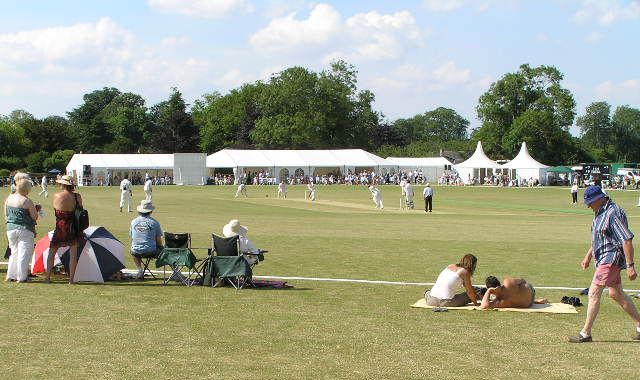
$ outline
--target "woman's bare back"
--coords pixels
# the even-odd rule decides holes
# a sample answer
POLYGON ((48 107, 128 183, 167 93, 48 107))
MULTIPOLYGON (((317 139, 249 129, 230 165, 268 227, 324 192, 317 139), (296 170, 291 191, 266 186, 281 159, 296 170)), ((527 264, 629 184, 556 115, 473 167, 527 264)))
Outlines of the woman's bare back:
POLYGON ((66 190, 62 190, 64 191, 59 192, 54 195, 53 204, 54 209, 62 211, 65 211, 69 212, 75 210, 76 202, 75 198, 76 194, 77 194, 78 204, 82 205, 82 199, 80 195, 76 193, 66 190))

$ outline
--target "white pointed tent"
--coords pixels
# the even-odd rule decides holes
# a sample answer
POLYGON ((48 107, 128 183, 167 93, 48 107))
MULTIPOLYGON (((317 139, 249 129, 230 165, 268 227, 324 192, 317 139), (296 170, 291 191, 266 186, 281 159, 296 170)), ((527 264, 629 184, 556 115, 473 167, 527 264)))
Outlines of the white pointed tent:
POLYGON ((495 161, 492 160, 487 157, 483 150, 481 141, 478 141, 476 149, 472 156, 468 159, 458 164, 454 165, 454 168, 460 177, 465 183, 469 184, 472 178, 478 179, 481 181, 485 176, 494 171, 503 167, 495 161))
POLYGON ((547 182, 546 173, 549 166, 543 164, 532 158, 528 151, 526 142, 523 142, 520 150, 517 156, 512 160, 502 165, 502 169, 509 169, 509 176, 513 179, 519 179, 527 180, 531 178, 536 179, 545 186, 547 182))

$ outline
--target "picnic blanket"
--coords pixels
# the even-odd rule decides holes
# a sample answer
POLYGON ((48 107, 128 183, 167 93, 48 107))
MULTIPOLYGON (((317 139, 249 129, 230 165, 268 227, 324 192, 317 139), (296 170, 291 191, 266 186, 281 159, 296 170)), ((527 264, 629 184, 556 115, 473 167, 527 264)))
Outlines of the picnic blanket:
MULTIPOLYGON (((548 304, 534 304, 529 308, 507 308, 489 309, 495 311, 510 311, 532 313, 534 312, 541 313, 574 314, 578 312, 574 306, 561 303, 552 303, 548 304)), ((416 308, 425 308, 430 309, 435 307, 433 306, 428 306, 425 299, 423 297, 410 306, 416 308)), ((469 306, 455 307, 446 307, 450 310, 480 310, 478 306, 468 305, 469 306)))

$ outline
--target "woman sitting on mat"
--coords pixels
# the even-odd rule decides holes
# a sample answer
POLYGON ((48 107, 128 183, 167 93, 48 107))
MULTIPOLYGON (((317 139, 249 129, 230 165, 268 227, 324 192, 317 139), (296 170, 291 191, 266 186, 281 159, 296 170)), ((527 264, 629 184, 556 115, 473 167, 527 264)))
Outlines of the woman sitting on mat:
POLYGON ((477 307, 478 303, 477 299, 481 297, 476 289, 472 286, 471 279, 476 269, 477 259, 473 254, 465 254, 458 264, 452 264, 447 266, 440 274, 431 290, 425 292, 425 299, 428 306, 452 307, 463 306, 471 302, 477 307), (464 287, 465 292, 456 294, 456 291, 464 287))

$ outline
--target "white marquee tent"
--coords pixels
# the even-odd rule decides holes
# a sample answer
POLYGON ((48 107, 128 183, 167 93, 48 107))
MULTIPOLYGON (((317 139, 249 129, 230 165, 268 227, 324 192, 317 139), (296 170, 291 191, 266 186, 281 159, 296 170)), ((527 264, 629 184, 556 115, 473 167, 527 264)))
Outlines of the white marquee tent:
POLYGON ((205 164, 207 157, 203 154, 195 154, 177 153, 175 154, 75 154, 67 164, 66 173, 75 177, 80 186, 91 184, 106 183, 109 175, 113 183, 128 174, 131 176, 134 172, 143 177, 146 172, 152 176, 165 176, 174 177, 175 172, 179 184, 203 184, 206 173, 205 164))
POLYGON ((546 173, 549 166, 542 164, 530 156, 527 147, 526 142, 523 142, 520 150, 517 156, 512 160, 502 165, 502 169, 508 169, 510 177, 513 179, 515 178, 519 179, 527 180, 531 178, 536 179, 545 186, 547 182, 546 173))
POLYGON ((463 181, 468 184, 472 178, 480 179, 481 180, 490 173, 489 170, 494 171, 503 167, 495 161, 488 158, 484 152, 482 146, 481 141, 478 141, 476 149, 472 156, 468 159, 458 164, 454 165, 454 168, 463 181))
POLYGON ((447 159, 443 157, 387 157, 386 160, 396 165, 401 171, 408 170, 418 170, 422 171, 424 180, 431 182, 437 182, 438 178, 441 177, 444 172, 448 172, 452 169, 453 163, 447 159))
POLYGON ((338 171, 343 174, 361 169, 368 169, 380 174, 395 168, 395 165, 380 157, 360 149, 320 150, 246 150, 224 149, 207 157, 206 165, 212 174, 217 169, 233 169, 237 177, 239 173, 244 173, 257 170, 267 170, 275 178, 280 178, 284 176, 312 175, 338 171))

